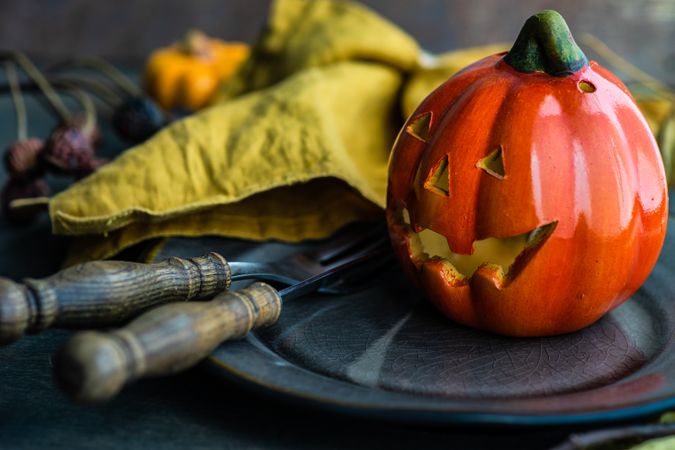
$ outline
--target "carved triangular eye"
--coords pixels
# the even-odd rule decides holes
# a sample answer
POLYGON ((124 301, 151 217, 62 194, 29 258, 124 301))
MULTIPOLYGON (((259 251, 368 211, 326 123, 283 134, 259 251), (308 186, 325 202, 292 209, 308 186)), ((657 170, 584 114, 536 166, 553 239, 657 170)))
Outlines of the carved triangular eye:
POLYGON ((427 178, 424 185, 426 189, 441 195, 448 196, 449 194, 449 183, 448 160, 447 154, 432 170, 427 178))
POLYGON ((431 126, 432 113, 428 112, 420 115, 413 119, 410 123, 406 128, 406 132, 425 143, 428 142, 430 126, 431 126))
POLYGON ((476 167, 477 167, 485 171, 491 175, 499 179, 503 179, 505 177, 505 173, 503 159, 502 155, 503 151, 501 146, 484 158, 480 160, 476 163, 476 167))

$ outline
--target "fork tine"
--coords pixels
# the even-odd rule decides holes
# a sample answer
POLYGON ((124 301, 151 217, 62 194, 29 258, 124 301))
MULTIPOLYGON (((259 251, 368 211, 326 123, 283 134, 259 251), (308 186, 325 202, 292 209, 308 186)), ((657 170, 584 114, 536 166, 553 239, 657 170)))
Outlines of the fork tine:
POLYGON ((304 253, 306 257, 324 266, 333 264, 345 255, 353 254, 355 250, 359 250, 363 246, 377 240, 383 236, 387 236, 383 223, 378 222, 376 223, 362 224, 354 225, 344 228, 338 232, 336 236, 330 238, 324 243, 319 246, 304 253))
POLYGON ((386 234, 377 234, 373 233, 373 235, 344 249, 341 253, 335 255, 329 260, 323 262, 323 267, 327 269, 341 264, 347 260, 353 258, 357 255, 361 255, 373 251, 377 250, 389 243, 389 236, 386 234))
POLYGON ((393 249, 383 253, 382 258, 375 259, 368 264, 350 272, 345 274, 339 279, 323 288, 322 292, 331 294, 344 295, 360 290, 373 283, 377 276, 390 269, 396 264, 393 249))

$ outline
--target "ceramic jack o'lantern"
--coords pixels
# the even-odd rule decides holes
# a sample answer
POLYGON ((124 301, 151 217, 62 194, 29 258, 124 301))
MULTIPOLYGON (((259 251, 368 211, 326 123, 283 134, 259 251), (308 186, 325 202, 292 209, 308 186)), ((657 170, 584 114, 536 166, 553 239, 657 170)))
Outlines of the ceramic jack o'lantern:
POLYGON ((404 125, 394 146, 389 168, 387 217, 393 245, 407 273, 442 313, 458 323, 510 336, 542 336, 571 332, 591 324, 626 300, 644 282, 656 262, 663 243, 667 224, 667 190, 663 166, 653 136, 626 87, 612 73, 587 58, 575 43, 562 17, 554 11, 544 11, 528 19, 510 52, 484 58, 454 75, 425 99, 404 125))

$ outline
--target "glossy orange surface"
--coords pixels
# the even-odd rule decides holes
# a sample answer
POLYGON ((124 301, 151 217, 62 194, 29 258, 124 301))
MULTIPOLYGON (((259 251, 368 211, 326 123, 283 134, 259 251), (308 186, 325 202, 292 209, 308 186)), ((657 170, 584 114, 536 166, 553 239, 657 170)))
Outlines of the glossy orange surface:
POLYGON ((665 236, 667 220, 667 190, 663 166, 654 138, 625 85, 594 61, 571 75, 556 77, 544 73, 519 73, 502 60, 503 54, 490 56, 459 72, 431 94, 408 120, 397 140, 390 160, 387 214, 393 245, 408 274, 426 293, 439 310, 457 322, 506 335, 537 336, 570 332, 589 325, 626 300, 645 281, 657 259, 665 236), (415 248, 416 233, 426 228, 445 236, 453 253, 471 254, 475 240, 511 237, 553 223, 554 231, 537 246, 521 253, 505 274, 493 265, 483 265, 471 276, 460 276, 438 257, 428 257, 415 248), (476 166, 479 161, 500 147, 502 151, 504 177, 498 177, 476 166), (429 188, 430 175, 446 156, 448 163, 447 194, 429 188), (431 113, 431 121, 424 133, 412 132, 417 119, 431 113), (409 213, 409 224, 402 218, 403 209, 409 213))

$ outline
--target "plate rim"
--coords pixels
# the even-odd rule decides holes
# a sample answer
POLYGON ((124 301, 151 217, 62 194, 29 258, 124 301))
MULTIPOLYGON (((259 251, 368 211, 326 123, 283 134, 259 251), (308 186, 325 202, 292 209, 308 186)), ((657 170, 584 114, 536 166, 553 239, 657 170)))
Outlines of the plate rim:
MULTIPOLYGON (((647 400, 630 406, 589 412, 577 412, 566 414, 516 414, 473 411, 473 412, 447 410, 437 407, 418 409, 394 404, 384 405, 374 405, 351 400, 345 401, 326 395, 303 391, 277 383, 265 381, 248 372, 242 371, 229 365, 213 354, 206 358, 210 368, 225 376, 232 381, 243 384, 257 392, 281 397, 285 400, 304 404, 315 408, 359 417, 378 418, 399 421, 430 424, 471 424, 521 426, 562 426, 620 421, 625 421, 658 414, 675 406, 675 393, 653 400, 647 400)), ((300 368, 314 376, 340 383, 348 383, 307 369, 300 368)))
MULTIPOLYGON (((651 398, 629 400, 623 405, 608 406, 598 403, 596 409, 578 410, 567 410, 558 412, 542 411, 525 411, 521 413, 479 410, 480 405, 469 405, 471 401, 503 401, 499 398, 460 399, 429 397, 412 393, 392 391, 356 384, 318 372, 298 364, 270 348, 253 332, 242 340, 224 344, 241 346, 233 355, 234 359, 243 353, 261 358, 267 369, 275 368, 278 359, 288 364, 299 378, 293 377, 290 382, 284 377, 273 377, 262 375, 258 372, 239 367, 223 358, 216 349, 206 360, 211 369, 231 380, 258 392, 315 408, 354 416, 426 424, 469 424, 519 426, 560 426, 623 421, 654 415, 675 407, 675 387, 651 398), (376 390, 386 395, 381 399, 360 401, 358 395, 345 398, 332 394, 332 390, 315 390, 298 388, 307 377, 352 389, 376 390), (460 409, 446 402, 458 400, 468 405, 467 410, 460 409), (424 403, 425 398, 434 399, 424 403)), ((632 383, 639 371, 605 385, 576 392, 555 394, 550 397, 580 394, 619 385, 623 382, 632 383)), ((645 376, 664 373, 658 362, 662 358, 656 357, 640 368, 644 369, 656 361, 657 371, 646 371, 645 376)), ((661 350, 665 350, 675 339, 670 339, 661 350)), ((536 396, 533 398, 544 398, 548 396, 536 396)))

